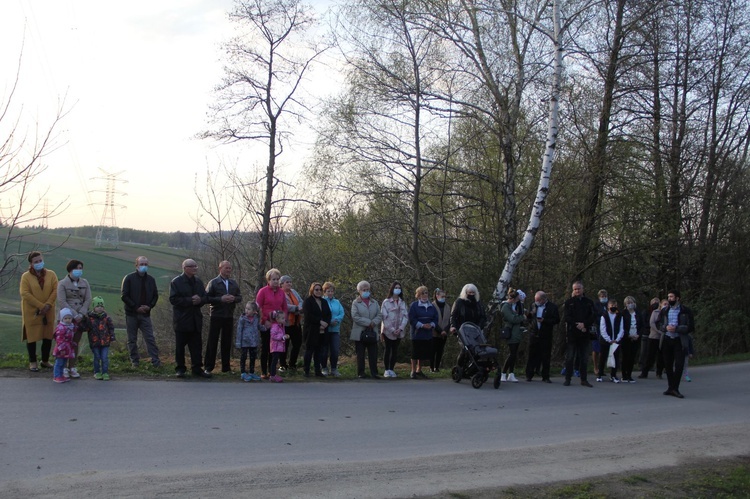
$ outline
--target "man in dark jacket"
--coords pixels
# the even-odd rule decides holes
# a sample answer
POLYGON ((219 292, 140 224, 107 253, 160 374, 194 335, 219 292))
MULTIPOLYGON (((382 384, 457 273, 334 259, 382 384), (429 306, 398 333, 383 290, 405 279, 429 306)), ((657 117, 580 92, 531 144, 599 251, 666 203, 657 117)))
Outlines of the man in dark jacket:
POLYGON ((176 342, 175 360, 177 377, 184 378, 186 373, 185 358, 185 345, 189 348, 191 359, 191 368, 193 375, 208 378, 212 377, 210 373, 202 370, 201 364, 202 334, 202 316, 201 307, 208 301, 202 281, 196 276, 197 270, 197 263, 191 259, 186 259, 182 264, 183 273, 171 281, 169 300, 173 307, 173 327, 175 332, 176 342))
POLYGON ((146 344, 148 354, 154 367, 160 367, 159 351, 155 339, 150 313, 151 309, 155 306, 158 300, 158 292, 155 279, 148 272, 149 259, 144 256, 138 256, 135 261, 136 271, 125 276, 121 285, 121 298, 123 302, 126 316, 127 344, 130 360, 133 367, 138 367, 140 359, 137 343, 137 335, 139 328, 146 344))
POLYGON ((680 291, 674 290, 667 293, 668 306, 661 310, 658 320, 659 328, 662 332, 662 351, 668 382, 668 388, 663 394, 680 398, 685 398, 678 390, 683 373, 685 358, 688 351, 689 339, 688 335, 694 332, 694 320, 692 312, 689 308, 681 304, 680 291))
POLYGON ((529 324, 529 351, 526 369, 526 381, 531 381, 537 367, 541 364, 542 381, 550 383, 550 363, 554 328, 560 321, 558 306, 548 300, 545 291, 536 291, 535 300, 528 314, 529 324))
POLYGON ((239 286, 235 280, 231 279, 232 267, 231 263, 223 260, 219 265, 219 275, 210 281, 206 288, 207 299, 209 304, 210 324, 204 364, 206 371, 211 372, 215 366, 219 339, 221 343, 221 354, 222 372, 229 372, 234 324, 234 310, 237 303, 241 303, 242 299, 239 286))
POLYGON ((587 356, 596 315, 593 302, 583 294, 584 288, 581 281, 576 281, 572 287, 572 296, 565 303, 566 343, 566 357, 565 364, 566 372, 564 385, 569 387, 574 368, 574 360, 577 356, 580 360, 580 367, 581 385, 588 387, 592 386, 587 380, 587 356))

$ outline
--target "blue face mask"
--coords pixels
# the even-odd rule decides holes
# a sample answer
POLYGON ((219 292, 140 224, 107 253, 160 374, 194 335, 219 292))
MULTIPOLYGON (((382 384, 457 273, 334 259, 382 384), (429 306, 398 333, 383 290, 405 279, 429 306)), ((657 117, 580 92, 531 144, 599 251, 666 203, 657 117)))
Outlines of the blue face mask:
POLYGON ((445 298, 439 298, 438 297, 437 302, 443 304, 441 303, 445 303, 445 298))
POLYGON ((34 270, 38 272, 44 269, 44 263, 43 261, 35 264, 33 264, 33 266, 34 270))
POLYGON ((83 274, 83 270, 81 269, 73 269, 71 272, 72 277, 76 278, 80 278, 83 274))
POLYGON ((401 294, 401 290, 400 288, 396 288, 393 290, 393 294, 396 296, 400 295, 401 294))
POLYGON ((365 299, 369 298, 370 297, 370 293, 369 291, 365 291, 361 293, 361 297, 365 299))
POLYGON ((144 274, 148 272, 148 265, 142 265, 138 267, 138 272, 142 274, 144 274))

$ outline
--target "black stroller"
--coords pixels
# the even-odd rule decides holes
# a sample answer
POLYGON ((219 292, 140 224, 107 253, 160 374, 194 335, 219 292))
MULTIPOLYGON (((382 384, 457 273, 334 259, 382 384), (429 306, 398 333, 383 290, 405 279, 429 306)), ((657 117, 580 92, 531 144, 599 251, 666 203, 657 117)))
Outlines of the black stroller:
POLYGON ((459 328, 458 335, 462 349, 457 361, 457 365, 452 369, 452 379, 458 384, 463 378, 470 379, 473 388, 478 389, 488 380, 490 372, 495 370, 496 374, 494 378, 494 388, 499 389, 501 376, 497 356, 498 350, 487 343, 486 339, 481 329, 473 323, 466 322, 459 328))

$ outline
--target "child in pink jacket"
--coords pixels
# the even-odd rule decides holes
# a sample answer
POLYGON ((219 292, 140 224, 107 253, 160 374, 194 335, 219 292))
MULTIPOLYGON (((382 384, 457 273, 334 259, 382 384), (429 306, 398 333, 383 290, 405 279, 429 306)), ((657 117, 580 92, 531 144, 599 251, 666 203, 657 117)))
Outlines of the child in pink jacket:
POLYGON ((286 351, 286 340, 290 338, 285 332, 285 311, 279 310, 271 313, 272 324, 270 332, 270 351, 272 356, 270 368, 270 380, 276 382, 282 382, 283 380, 277 373, 277 366, 282 354, 286 351))

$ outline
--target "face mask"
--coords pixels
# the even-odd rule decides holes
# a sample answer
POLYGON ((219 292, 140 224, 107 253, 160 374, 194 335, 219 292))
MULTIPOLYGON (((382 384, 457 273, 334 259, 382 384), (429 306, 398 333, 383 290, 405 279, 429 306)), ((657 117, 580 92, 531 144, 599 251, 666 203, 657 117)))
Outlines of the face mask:
POLYGON ((83 274, 83 270, 81 269, 73 269, 71 272, 72 277, 76 278, 80 278, 83 274))
POLYGON ((441 303, 445 303, 445 298, 439 298, 438 297, 437 302, 443 304, 441 303))
POLYGON ((370 293, 369 291, 365 291, 361 293, 361 297, 364 299, 366 299, 370 297, 370 293))
POLYGON ((677 303, 676 300, 668 300, 668 303, 670 307, 674 307, 676 304, 677 303))
POLYGON ((539 307, 543 305, 543 303, 536 301, 535 300, 535 304, 538 308, 539 307))
POLYGON ((635 304, 628 304, 627 306, 628 310, 635 310, 636 307, 635 304))
POLYGON ((610 312, 615 313, 619 310, 618 309, 617 307, 611 307, 609 308, 610 312))
POLYGON ((474 302, 476 301, 476 295, 468 295, 467 297, 469 301, 474 302))
POLYGON ((44 263, 43 261, 35 264, 33 264, 33 266, 34 270, 38 272, 44 269, 44 263))
POLYGON ((401 289, 399 288, 395 288, 393 291, 393 295, 396 296, 400 295, 401 293, 401 289))
POLYGON ((600 298, 600 303, 604 304, 605 306, 608 302, 608 298, 604 297, 606 298, 600 298))
POLYGON ((138 272, 142 274, 143 274, 148 272, 148 265, 142 265, 138 267, 138 272))

